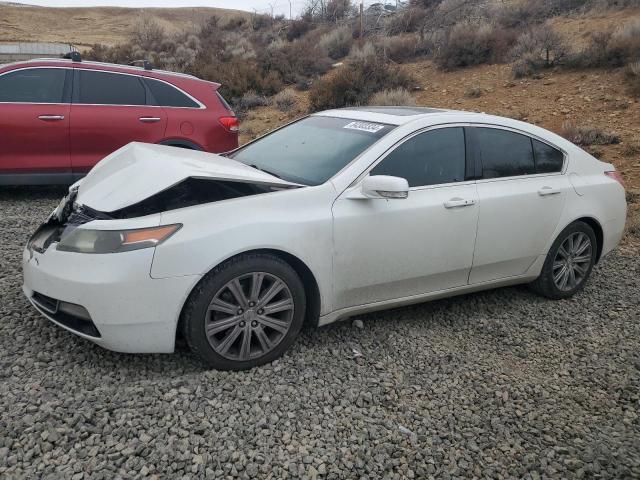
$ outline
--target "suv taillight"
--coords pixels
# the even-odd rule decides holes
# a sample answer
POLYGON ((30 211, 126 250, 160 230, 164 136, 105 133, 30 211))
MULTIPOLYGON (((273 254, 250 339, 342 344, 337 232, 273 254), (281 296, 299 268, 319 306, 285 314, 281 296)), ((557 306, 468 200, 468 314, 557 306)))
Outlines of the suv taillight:
POLYGON ((224 116, 219 118, 219 122, 227 131, 232 132, 239 132, 239 122, 236 116, 224 116))
POLYGON ((625 184, 623 179, 621 175, 617 171, 613 170, 614 171, 607 171, 603 173, 610 178, 611 178, 616 181, 624 188, 625 188, 625 184))

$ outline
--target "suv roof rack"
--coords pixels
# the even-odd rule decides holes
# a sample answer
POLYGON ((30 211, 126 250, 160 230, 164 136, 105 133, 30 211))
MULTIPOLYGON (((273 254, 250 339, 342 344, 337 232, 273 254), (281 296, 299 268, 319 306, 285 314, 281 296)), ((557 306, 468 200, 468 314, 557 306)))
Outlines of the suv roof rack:
POLYGON ((134 60, 127 65, 132 66, 141 67, 145 69, 146 70, 153 70, 153 66, 151 62, 149 60, 143 59, 141 60, 134 60))
POLYGON ((63 60, 64 59, 69 59, 73 61, 74 62, 82 62, 82 60, 80 52, 76 51, 71 51, 67 53, 62 55, 63 60))

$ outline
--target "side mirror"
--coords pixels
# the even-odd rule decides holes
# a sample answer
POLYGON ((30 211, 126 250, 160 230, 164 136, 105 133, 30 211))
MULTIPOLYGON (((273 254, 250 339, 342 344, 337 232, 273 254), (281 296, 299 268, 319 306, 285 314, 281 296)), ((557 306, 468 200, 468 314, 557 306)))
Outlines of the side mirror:
POLYGON ((378 175, 369 176, 364 179, 361 185, 362 194, 367 198, 404 199, 408 198, 409 188, 408 181, 404 178, 392 176, 378 175))

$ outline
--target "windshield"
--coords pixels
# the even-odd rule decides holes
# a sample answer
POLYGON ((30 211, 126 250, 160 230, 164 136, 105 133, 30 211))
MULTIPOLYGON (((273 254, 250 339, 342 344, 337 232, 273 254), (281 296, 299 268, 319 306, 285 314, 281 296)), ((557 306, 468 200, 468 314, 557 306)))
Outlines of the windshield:
POLYGON ((384 124, 321 116, 310 116, 274 132, 242 148, 230 155, 234 159, 289 181, 309 185, 320 185, 328 180, 370 146, 394 128, 394 126, 384 124))

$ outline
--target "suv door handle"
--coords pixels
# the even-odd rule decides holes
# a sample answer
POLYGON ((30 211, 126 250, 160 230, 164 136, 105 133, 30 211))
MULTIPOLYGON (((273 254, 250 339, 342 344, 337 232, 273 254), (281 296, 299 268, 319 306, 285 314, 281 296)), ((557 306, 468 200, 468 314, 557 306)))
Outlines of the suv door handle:
POLYGON ((444 202, 444 207, 448 209, 462 207, 471 206, 469 205, 473 205, 477 202, 473 199, 464 199, 457 197, 456 197, 444 202))
POLYGON ((541 196, 553 195, 561 193, 561 189, 555 188, 548 186, 543 186, 545 187, 541 187, 538 191, 538 194, 541 196))
POLYGON ((42 115, 38 116, 38 119, 45 121, 59 121, 64 120, 65 116, 63 115, 42 115))
POLYGON ((162 119, 158 117, 140 117, 139 120, 144 123, 153 123, 158 122, 162 119))

